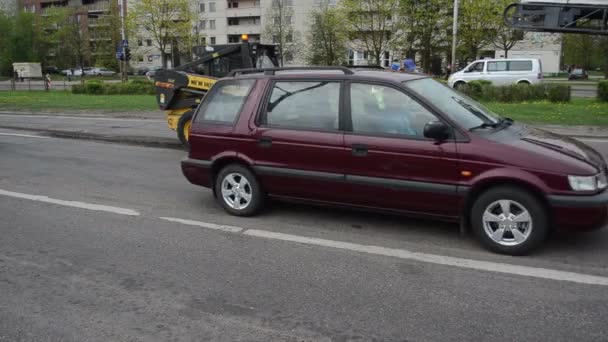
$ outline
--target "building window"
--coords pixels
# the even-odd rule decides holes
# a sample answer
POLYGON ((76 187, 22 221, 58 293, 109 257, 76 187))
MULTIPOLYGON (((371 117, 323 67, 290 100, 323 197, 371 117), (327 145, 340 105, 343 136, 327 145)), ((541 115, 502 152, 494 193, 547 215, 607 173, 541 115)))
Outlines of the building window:
POLYGON ((286 42, 288 43, 292 43, 293 41, 293 35, 290 33, 288 33, 285 38, 286 42))
POLYGON ((228 25, 230 26, 234 26, 239 25, 239 19, 237 18, 229 18, 228 21, 228 25))
POLYGON ((199 29, 201 30, 205 30, 206 28, 206 22, 208 21, 204 20, 200 20, 199 23, 199 29))
POLYGON ((253 17, 253 24, 256 25, 260 25, 260 19, 259 17, 255 17, 254 19, 253 17))
POLYGON ((276 34, 272 36, 273 44, 280 44, 280 39, 279 35, 276 34))
POLYGON ((285 24, 292 24, 292 16, 288 15, 289 16, 285 16, 284 20, 285 24))
POLYGON ((240 37, 238 36, 232 35, 228 37, 228 42, 231 43, 239 43, 240 39, 240 37))
POLYGON ((216 43, 216 37, 210 37, 210 43, 211 45, 215 45, 216 43))
POLYGON ((279 16, 275 16, 274 18, 273 16, 273 21, 274 25, 281 25, 281 17, 279 16))
POLYGON ((209 5, 209 12, 216 12, 216 3, 214 2, 210 2, 209 5))
POLYGON ((143 63, 144 62, 144 58, 143 56, 139 56, 138 55, 137 60, 139 63, 143 63))
POLYGON ((151 47, 152 45, 152 41, 151 39, 147 39, 146 42, 146 46, 151 47))
POLYGON ((209 24, 210 29, 216 29, 216 20, 211 20, 210 19, 209 24))
POLYGON ((201 13, 205 12, 205 3, 199 3, 199 12, 201 13))
POLYGON ((139 38, 137 40, 137 45, 141 47, 142 45, 143 47, 143 39, 139 38))
POLYGON ((202 37, 201 40, 201 45, 203 45, 203 46, 207 45, 206 38, 207 37, 202 37))
POLYGON ((228 4, 228 8, 237 8, 239 7, 239 3, 237 2, 229 2, 228 4))

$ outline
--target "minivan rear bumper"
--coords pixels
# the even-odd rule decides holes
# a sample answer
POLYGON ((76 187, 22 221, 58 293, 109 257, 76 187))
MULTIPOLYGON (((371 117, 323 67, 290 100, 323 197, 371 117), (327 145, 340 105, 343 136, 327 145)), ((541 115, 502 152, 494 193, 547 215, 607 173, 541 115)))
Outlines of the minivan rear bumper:
POLYGON ((211 168, 212 164, 211 161, 201 160, 186 158, 181 163, 182 172, 188 181, 193 184, 209 188, 213 187, 212 186, 212 178, 211 174, 212 172, 211 168))
POLYGON ((586 196, 550 195, 547 198, 553 210, 554 220, 557 225, 572 229, 587 231, 599 229, 604 227, 608 221, 608 190, 599 194, 586 196))

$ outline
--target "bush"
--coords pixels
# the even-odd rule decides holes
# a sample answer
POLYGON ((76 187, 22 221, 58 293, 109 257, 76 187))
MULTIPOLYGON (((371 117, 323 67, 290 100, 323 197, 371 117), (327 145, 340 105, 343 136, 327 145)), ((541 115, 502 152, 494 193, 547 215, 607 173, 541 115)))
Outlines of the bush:
POLYGON ((505 86, 492 86, 490 82, 486 81, 474 81, 460 87, 460 91, 477 100, 493 102, 516 102, 549 100, 553 102, 570 102, 570 87, 565 85, 555 85, 541 84, 537 85, 521 84, 505 86))
POLYGON ((84 94, 85 92, 85 87, 83 85, 79 84, 76 84, 72 86, 72 93, 75 94, 84 94))
POLYGON ((603 80, 598 82, 598 99, 602 101, 608 101, 608 80, 603 80))
POLYGON ((570 86, 564 85, 547 85, 547 93, 549 101, 554 102, 571 102, 571 91, 570 86))
POLYGON ((155 89, 152 82, 145 80, 135 80, 125 83, 103 83, 97 80, 93 80, 91 81, 87 81, 84 86, 79 84, 72 86, 72 93, 77 94, 82 94, 99 95, 103 94, 108 95, 155 95, 155 89))
POLYGON ((89 81, 85 83, 84 89, 86 94, 99 95, 104 94, 104 85, 102 82, 98 81, 94 80, 96 81, 89 81))

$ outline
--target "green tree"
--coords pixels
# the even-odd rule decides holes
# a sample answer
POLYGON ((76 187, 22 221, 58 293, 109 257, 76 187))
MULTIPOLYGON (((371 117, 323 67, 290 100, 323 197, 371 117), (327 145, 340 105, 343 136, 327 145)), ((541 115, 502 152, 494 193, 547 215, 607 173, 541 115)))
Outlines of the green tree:
POLYGON ((120 31, 121 23, 118 2, 111 0, 108 13, 94 17, 88 17, 89 33, 90 36, 100 37, 104 38, 93 41, 91 48, 91 64, 97 66, 103 66, 115 70, 119 70, 119 62, 115 57, 116 48, 122 41, 120 31))
POLYGON ((45 38, 41 33, 39 19, 35 14, 21 11, 12 16, 0 11, 0 29, 3 34, 0 37, 0 73, 7 75, 12 75, 12 63, 17 62, 41 62, 44 55, 43 42, 45 38))
POLYGON ((294 29, 293 20, 294 14, 292 5, 292 1, 282 0, 272 0, 272 3, 268 10, 263 35, 265 40, 279 45, 279 50, 280 54, 279 61, 282 67, 285 61, 290 63, 300 51, 301 42, 300 35, 302 34, 294 29))
POLYGON ((329 5, 327 1, 320 4, 319 9, 312 12, 310 16, 311 25, 307 41, 307 47, 306 60, 308 64, 317 65, 343 65, 346 61, 348 33, 345 29, 345 18, 342 12, 334 6, 329 5))
POLYGON ((186 0, 142 0, 134 3, 129 9, 128 24, 132 37, 142 33, 151 37, 155 45, 161 52, 162 63, 163 67, 167 68, 168 56, 167 48, 171 48, 173 54, 175 57, 176 47, 176 43, 183 39, 191 39, 194 17, 193 10, 191 12, 190 1, 186 0))
POLYGON ((451 26, 450 8, 445 0, 402 0, 399 14, 401 18, 398 37, 393 45, 397 51, 400 47, 406 51, 400 51, 410 58, 414 58, 417 51, 420 55, 422 69, 426 72, 431 72, 431 68, 434 57, 447 50, 449 46, 448 31, 451 26))
POLYGON ((350 34, 351 42, 351 46, 358 51, 367 51, 375 64, 380 66, 383 53, 387 52, 390 48, 394 39, 395 34, 401 25, 400 18, 397 14, 400 12, 401 4, 401 0, 343 0, 340 5, 346 17, 346 27, 350 34))
POLYGON ((502 16, 504 8, 499 0, 460 0, 458 28, 458 37, 460 53, 468 60, 476 59, 481 49, 495 41, 498 29, 502 22, 502 16))

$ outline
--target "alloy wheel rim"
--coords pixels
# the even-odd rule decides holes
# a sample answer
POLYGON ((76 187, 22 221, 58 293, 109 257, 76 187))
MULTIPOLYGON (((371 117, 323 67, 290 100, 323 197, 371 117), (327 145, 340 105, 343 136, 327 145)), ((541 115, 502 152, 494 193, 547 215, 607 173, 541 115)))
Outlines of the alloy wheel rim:
POLYGON ((501 199, 490 204, 485 210, 482 219, 485 233, 494 242, 504 246, 517 246, 528 240, 533 228, 533 220, 528 210, 521 204, 513 200, 501 199))
POLYGON ((225 203, 231 208, 237 210, 243 210, 249 206, 252 198, 252 188, 250 182, 242 175, 238 173, 231 173, 226 175, 222 181, 221 190, 222 197, 225 203))

